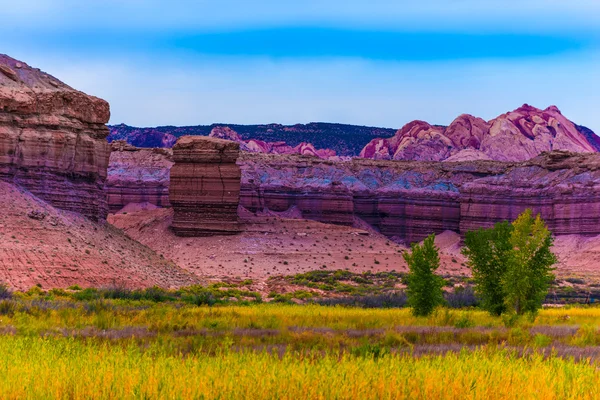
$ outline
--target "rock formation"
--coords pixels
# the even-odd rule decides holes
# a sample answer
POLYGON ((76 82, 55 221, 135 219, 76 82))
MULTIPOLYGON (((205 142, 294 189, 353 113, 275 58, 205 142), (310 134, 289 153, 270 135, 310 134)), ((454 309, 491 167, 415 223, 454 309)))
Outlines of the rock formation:
POLYGON ((51 76, 0 53, 0 178, 21 186, 59 208, 78 212, 94 220, 105 219, 107 212, 107 204, 103 190, 109 158, 109 146, 106 140, 108 134, 109 106, 105 101, 75 90, 51 76))
POLYGON ((170 172, 170 181, 169 198, 174 211, 172 226, 174 233, 180 236, 202 236, 232 234, 238 233, 240 229, 237 215, 240 193, 240 168, 235 164, 239 154, 239 143, 222 139, 193 136, 184 136, 179 139, 173 148, 173 156, 174 164, 170 172))
POLYGON ((240 205, 253 212, 268 210, 280 212, 295 209, 305 218, 328 223, 351 225, 364 221, 385 235, 409 242, 421 239, 432 232, 438 233, 448 230, 462 233, 506 219, 513 219, 527 207, 541 213, 556 234, 600 234, 600 221, 595 216, 600 214, 600 154, 581 154, 552 151, 525 162, 504 162, 485 160, 453 162, 378 161, 361 159, 344 162, 336 162, 296 156, 283 156, 243 153, 238 161, 242 174, 240 205))
POLYGON ((114 213, 131 203, 150 203, 160 207, 169 207, 169 171, 173 165, 171 149, 156 148, 150 149, 143 148, 139 149, 129 145, 124 141, 113 141, 107 180, 105 186, 109 209, 110 213, 114 213))
POLYGON ((528 207, 535 213, 540 213, 554 234, 559 235, 569 234, 596 235, 600 233, 600 154, 577 154, 566 152, 553 152, 544 154, 527 162, 515 165, 502 174, 484 177, 465 184, 460 188, 460 233, 481 227, 486 227, 503 220, 513 220, 528 207))
POLYGON ((216 126, 208 136, 211 137, 234 141, 240 144, 240 148, 242 151, 262 153, 279 154, 293 154, 304 155, 322 158, 329 158, 337 156, 334 150, 327 149, 317 149, 310 143, 303 142, 294 147, 289 146, 284 142, 266 142, 254 139, 243 140, 237 132, 228 127, 216 126))
POLYGON ((504 114, 488 122, 469 115, 461 115, 447 127, 432 126, 422 121, 414 121, 401 128, 393 137, 385 139, 374 139, 361 151, 360 157, 364 158, 388 160, 455 161, 490 159, 504 161, 523 161, 533 158, 545 151, 562 150, 574 152, 597 152, 598 138, 592 133, 578 127, 562 115, 555 105, 542 110, 528 105, 524 105, 514 111, 504 114))
POLYGON ((123 124, 108 126, 111 132, 108 138, 109 142, 116 140, 125 140, 130 144, 137 147, 173 147, 177 137, 188 135, 208 136, 214 128, 225 126, 238 133, 242 141, 253 140, 260 142, 285 145, 294 148, 303 142, 312 143, 316 149, 329 149, 339 156, 348 157, 357 156, 365 145, 374 138, 392 136, 397 129, 382 128, 330 123, 309 123, 291 125, 273 124, 251 125, 222 124, 187 126, 168 126, 143 128, 130 126, 123 124))

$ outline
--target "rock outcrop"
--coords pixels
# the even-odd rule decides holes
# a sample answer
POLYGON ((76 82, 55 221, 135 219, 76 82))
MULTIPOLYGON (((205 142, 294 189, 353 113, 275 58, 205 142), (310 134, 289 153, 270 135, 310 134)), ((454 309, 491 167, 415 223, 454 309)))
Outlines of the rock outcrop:
POLYGON ((317 149, 310 143, 303 142, 294 147, 288 145, 284 142, 267 142, 255 139, 243 140, 237 132, 226 126, 216 126, 208 136, 211 137, 229 140, 239 143, 241 151, 274 154, 293 154, 310 156, 322 158, 329 158, 337 156, 334 150, 327 149, 317 149))
POLYGON ((540 213, 554 234, 559 235, 573 234, 588 235, 596 235, 600 233, 600 154, 578 154, 566 152, 546 153, 527 162, 515 165, 502 174, 484 177, 465 184, 460 188, 460 232, 491 226, 495 222, 514 219, 528 207, 535 213, 540 213))
POLYGON ((19 185, 58 208, 77 212, 95 220, 105 219, 107 212, 107 204, 103 189, 106 177, 110 150, 106 138, 109 133, 106 123, 109 119, 109 104, 103 100, 77 91, 49 75, 5 55, 0 55, 0 179, 19 185))
POLYGON ((172 150, 164 148, 136 148, 129 145, 124 141, 114 141, 111 145, 111 151, 107 182, 105 188, 110 213, 115 213, 130 203, 150 203, 160 207, 169 207, 169 172, 173 164, 172 157, 172 150))
POLYGON ((237 214, 240 195, 240 168, 235 164, 239 154, 239 144, 235 142, 221 139, 193 136, 184 136, 179 139, 173 148, 173 158, 174 164, 170 171, 170 181, 169 198, 174 211, 172 226, 174 233, 179 236, 203 236, 233 234, 240 232, 240 227, 237 214))
POLYGON ((413 121, 401 128, 393 137, 385 139, 373 139, 361 152, 359 157, 386 160, 449 161, 459 161, 489 159, 504 161, 525 161, 547 151, 560 150, 585 153, 598 151, 598 137, 589 131, 579 128, 561 114, 557 107, 551 106, 543 110, 527 105, 523 106, 487 122, 479 118, 464 114, 455 119, 448 127, 434 126, 422 121, 413 121))
POLYGON ((504 162, 485 160, 450 162, 380 161, 361 159, 345 162, 337 162, 297 156, 283 156, 247 153, 241 154, 238 161, 242 177, 240 205, 253 212, 295 210, 302 218, 343 225, 360 225, 363 221, 387 236, 408 242, 420 240, 432 232, 438 233, 448 230, 461 233, 507 219, 513 219, 527 207, 541 213, 555 234, 600 235, 600 199, 600 154, 589 153, 550 152, 524 162, 504 162))

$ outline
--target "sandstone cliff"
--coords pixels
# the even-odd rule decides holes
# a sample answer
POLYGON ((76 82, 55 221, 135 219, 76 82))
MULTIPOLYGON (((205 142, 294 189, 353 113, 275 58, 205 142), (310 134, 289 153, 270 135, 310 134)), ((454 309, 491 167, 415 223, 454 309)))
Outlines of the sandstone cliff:
POLYGON ((129 145, 123 141, 112 141, 108 176, 105 187, 110 212, 114 214, 129 203, 150 203, 160 207, 169 207, 169 171, 173 165, 171 149, 156 148, 148 149, 144 148, 139 149, 129 145))
POLYGON ((413 121, 397 131, 393 137, 385 139, 373 139, 361 152, 359 157, 383 160, 457 161, 484 159, 490 159, 504 161, 523 161, 535 157, 544 151, 562 150, 574 152, 597 152, 595 134, 585 133, 569 120, 554 106, 541 110, 528 105, 523 106, 487 122, 479 118, 464 114, 455 119, 448 127, 432 126, 422 121, 413 121))
POLYGON ((170 171, 170 181, 169 198, 174 211, 173 221, 171 226, 175 234, 182 236, 206 236, 218 234, 234 234, 240 231, 237 213, 240 193, 240 168, 235 164, 239 154, 239 144, 235 142, 221 139, 192 136, 184 136, 178 140, 173 149, 173 158, 174 164, 170 171))
POLYGON ((109 158, 109 146, 106 140, 108 134, 109 106, 105 101, 75 90, 51 76, 0 53, 0 178, 26 188, 39 197, 59 208, 78 212, 93 219, 105 219, 107 212, 107 205, 103 190, 109 158))
MULTIPOLYGON (((361 159, 345 162, 335 162, 300 156, 284 156, 244 153, 238 160, 242 176, 240 205, 254 212, 269 210, 279 212, 295 209, 305 218, 330 223, 349 225, 366 223, 388 236, 409 242, 421 239, 432 232, 438 233, 448 230, 462 233, 475 228, 489 226, 498 221, 514 218, 527 207, 541 213, 556 234, 600 234, 600 222, 595 216, 600 214, 600 176, 598 170, 600 154, 583 154, 554 152, 544 154, 526 162, 503 162, 486 160, 451 162, 380 161, 361 159)), ((115 208, 124 207, 124 203, 118 203, 115 208)), ((135 170, 136 166, 131 164, 130 169, 135 170)), ((124 185, 128 178, 122 177, 124 185)))

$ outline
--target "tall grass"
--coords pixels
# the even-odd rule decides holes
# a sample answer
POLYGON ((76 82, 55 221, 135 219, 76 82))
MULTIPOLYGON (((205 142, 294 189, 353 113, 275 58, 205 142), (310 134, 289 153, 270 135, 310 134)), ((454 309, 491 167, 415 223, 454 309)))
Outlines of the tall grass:
POLYGON ((596 366, 553 357, 545 358, 539 355, 520 357, 506 350, 481 350, 436 356, 415 357, 386 355, 377 357, 312 353, 276 355, 260 352, 224 350, 213 356, 172 354, 158 343, 143 351, 137 346, 116 346, 98 342, 83 342, 60 338, 30 338, 0 337, 0 398, 41 399, 196 399, 303 399, 307 398, 374 399, 592 399, 600 397, 600 379, 596 366))

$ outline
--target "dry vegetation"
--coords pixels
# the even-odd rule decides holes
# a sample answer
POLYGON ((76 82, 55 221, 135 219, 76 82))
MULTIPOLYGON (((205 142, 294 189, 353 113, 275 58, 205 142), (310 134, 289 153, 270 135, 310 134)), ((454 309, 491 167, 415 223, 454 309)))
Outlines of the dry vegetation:
POLYGON ((535 321, 501 319, 475 309, 439 309, 431 317, 413 317, 407 309, 370 309, 313 305, 261 304, 251 301, 252 295, 237 287, 213 287, 187 287, 178 291, 163 291, 157 288, 134 292, 123 289, 43 291, 38 288, 25 293, 0 293, 0 398, 251 398, 255 399, 278 398, 437 398, 462 399, 595 398, 599 395, 600 339, 600 309, 589 307, 543 309, 535 321), (221 292, 226 293, 216 300, 228 300, 230 304, 200 305, 221 292))

